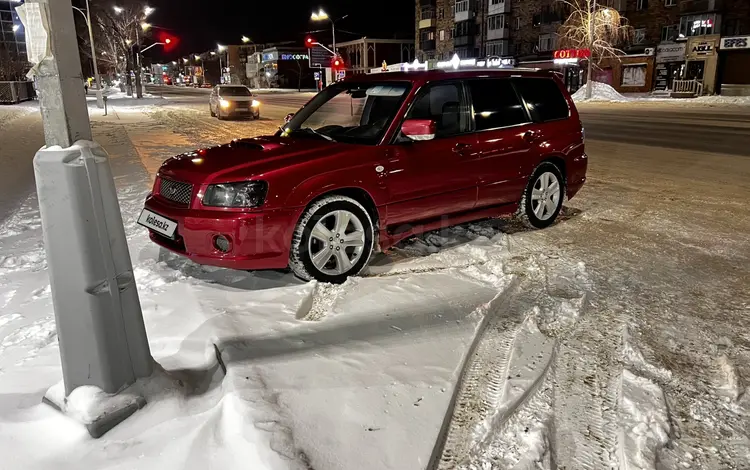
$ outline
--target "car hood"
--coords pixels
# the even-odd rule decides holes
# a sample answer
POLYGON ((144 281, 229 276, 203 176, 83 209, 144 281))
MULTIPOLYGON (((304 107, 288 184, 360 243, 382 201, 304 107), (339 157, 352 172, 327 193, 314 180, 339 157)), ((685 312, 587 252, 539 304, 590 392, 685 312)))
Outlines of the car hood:
POLYGON ((190 152, 173 157, 164 162, 159 171, 160 176, 167 178, 196 184, 238 181, 261 176, 265 173, 319 158, 333 155, 341 152, 350 145, 311 139, 297 139, 274 137, 259 137, 235 140, 228 144, 190 152))

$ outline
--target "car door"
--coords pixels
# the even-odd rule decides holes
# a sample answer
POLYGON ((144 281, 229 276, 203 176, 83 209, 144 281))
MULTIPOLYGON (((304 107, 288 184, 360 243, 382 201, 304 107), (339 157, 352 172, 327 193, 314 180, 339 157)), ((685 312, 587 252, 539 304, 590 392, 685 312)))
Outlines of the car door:
POLYGON ((418 92, 407 113, 405 119, 435 120, 436 128, 434 139, 425 141, 412 141, 400 134, 395 143, 388 148, 388 156, 384 170, 389 199, 387 210, 387 225, 419 221, 473 209, 476 201, 476 176, 470 169, 471 162, 477 158, 476 137, 471 131, 470 115, 465 87, 461 81, 442 81, 427 84, 418 92))
POLYGON ((518 202, 526 184, 522 169, 525 162, 534 159, 536 134, 531 117, 509 78, 479 78, 467 81, 467 87, 470 92, 474 120, 477 133, 479 157, 475 167, 478 187, 477 207, 483 207, 518 202))

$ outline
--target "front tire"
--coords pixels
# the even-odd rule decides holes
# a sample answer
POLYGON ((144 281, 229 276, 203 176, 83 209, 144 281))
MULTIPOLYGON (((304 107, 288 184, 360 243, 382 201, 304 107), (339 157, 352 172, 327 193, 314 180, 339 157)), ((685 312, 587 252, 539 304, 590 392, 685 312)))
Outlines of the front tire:
POLYGON ((523 194, 518 214, 520 218, 527 226, 538 229, 545 228, 553 224, 561 211, 565 192, 565 186, 564 179, 560 170, 556 165, 550 162, 543 162, 534 171, 523 194))
POLYGON ((348 277, 357 275, 368 263, 373 250, 374 228, 370 215, 360 203, 348 197, 337 195, 322 198, 311 205, 303 214, 295 229, 290 252, 290 267, 297 276, 305 280, 315 280, 332 283, 343 283, 348 277))
POLYGON ((216 117, 216 113, 213 111, 213 107, 211 106, 209 106, 210 112, 211 117, 216 117))

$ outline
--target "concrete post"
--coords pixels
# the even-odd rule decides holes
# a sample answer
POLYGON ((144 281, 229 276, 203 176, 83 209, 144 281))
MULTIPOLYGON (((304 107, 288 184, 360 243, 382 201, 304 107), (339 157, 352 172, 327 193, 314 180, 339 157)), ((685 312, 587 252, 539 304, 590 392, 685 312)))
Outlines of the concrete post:
POLYGON ((80 418, 82 414, 70 408, 68 397, 80 386, 93 386, 101 390, 104 403, 93 404, 95 412, 89 411, 84 423, 93 437, 98 437, 145 404, 145 399, 137 394, 116 395, 138 379, 151 375, 153 367, 115 187, 106 152, 97 144, 92 142, 70 0, 27 0, 26 4, 39 3, 48 6, 48 25, 52 53, 39 64, 38 86, 47 147, 40 150, 34 158, 34 168, 63 374, 64 387, 53 386, 43 400, 64 412, 80 418))

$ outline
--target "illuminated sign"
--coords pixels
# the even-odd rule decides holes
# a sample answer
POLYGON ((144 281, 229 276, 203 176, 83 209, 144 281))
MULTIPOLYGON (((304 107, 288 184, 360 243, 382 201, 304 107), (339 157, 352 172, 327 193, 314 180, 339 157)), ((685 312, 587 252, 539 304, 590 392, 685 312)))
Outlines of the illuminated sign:
POLYGON ((555 60, 566 59, 582 59, 589 58, 591 54, 589 49, 567 49, 563 50, 558 50, 554 51, 553 57, 555 60))
POLYGON ((745 49, 750 48, 750 36, 746 36, 742 37, 734 37, 722 38, 721 43, 721 49, 745 49))
POLYGON ((280 56, 280 60, 309 60, 309 55, 307 54, 302 54, 298 53, 294 54, 288 53, 282 53, 280 56))
POLYGON ((492 57, 484 59, 461 59, 456 53, 451 60, 445 61, 441 61, 436 64, 437 68, 449 68, 458 69, 462 67, 501 68, 515 67, 515 59, 511 58, 506 58, 492 57))
POLYGON ((407 63, 388 66, 389 71, 393 66, 394 68, 399 67, 402 71, 417 70, 428 70, 428 62, 420 63, 416 58, 411 64, 407 63))
POLYGON ((262 56, 262 60, 265 61, 273 61, 277 59, 277 54, 274 52, 270 53, 263 53, 262 56))

